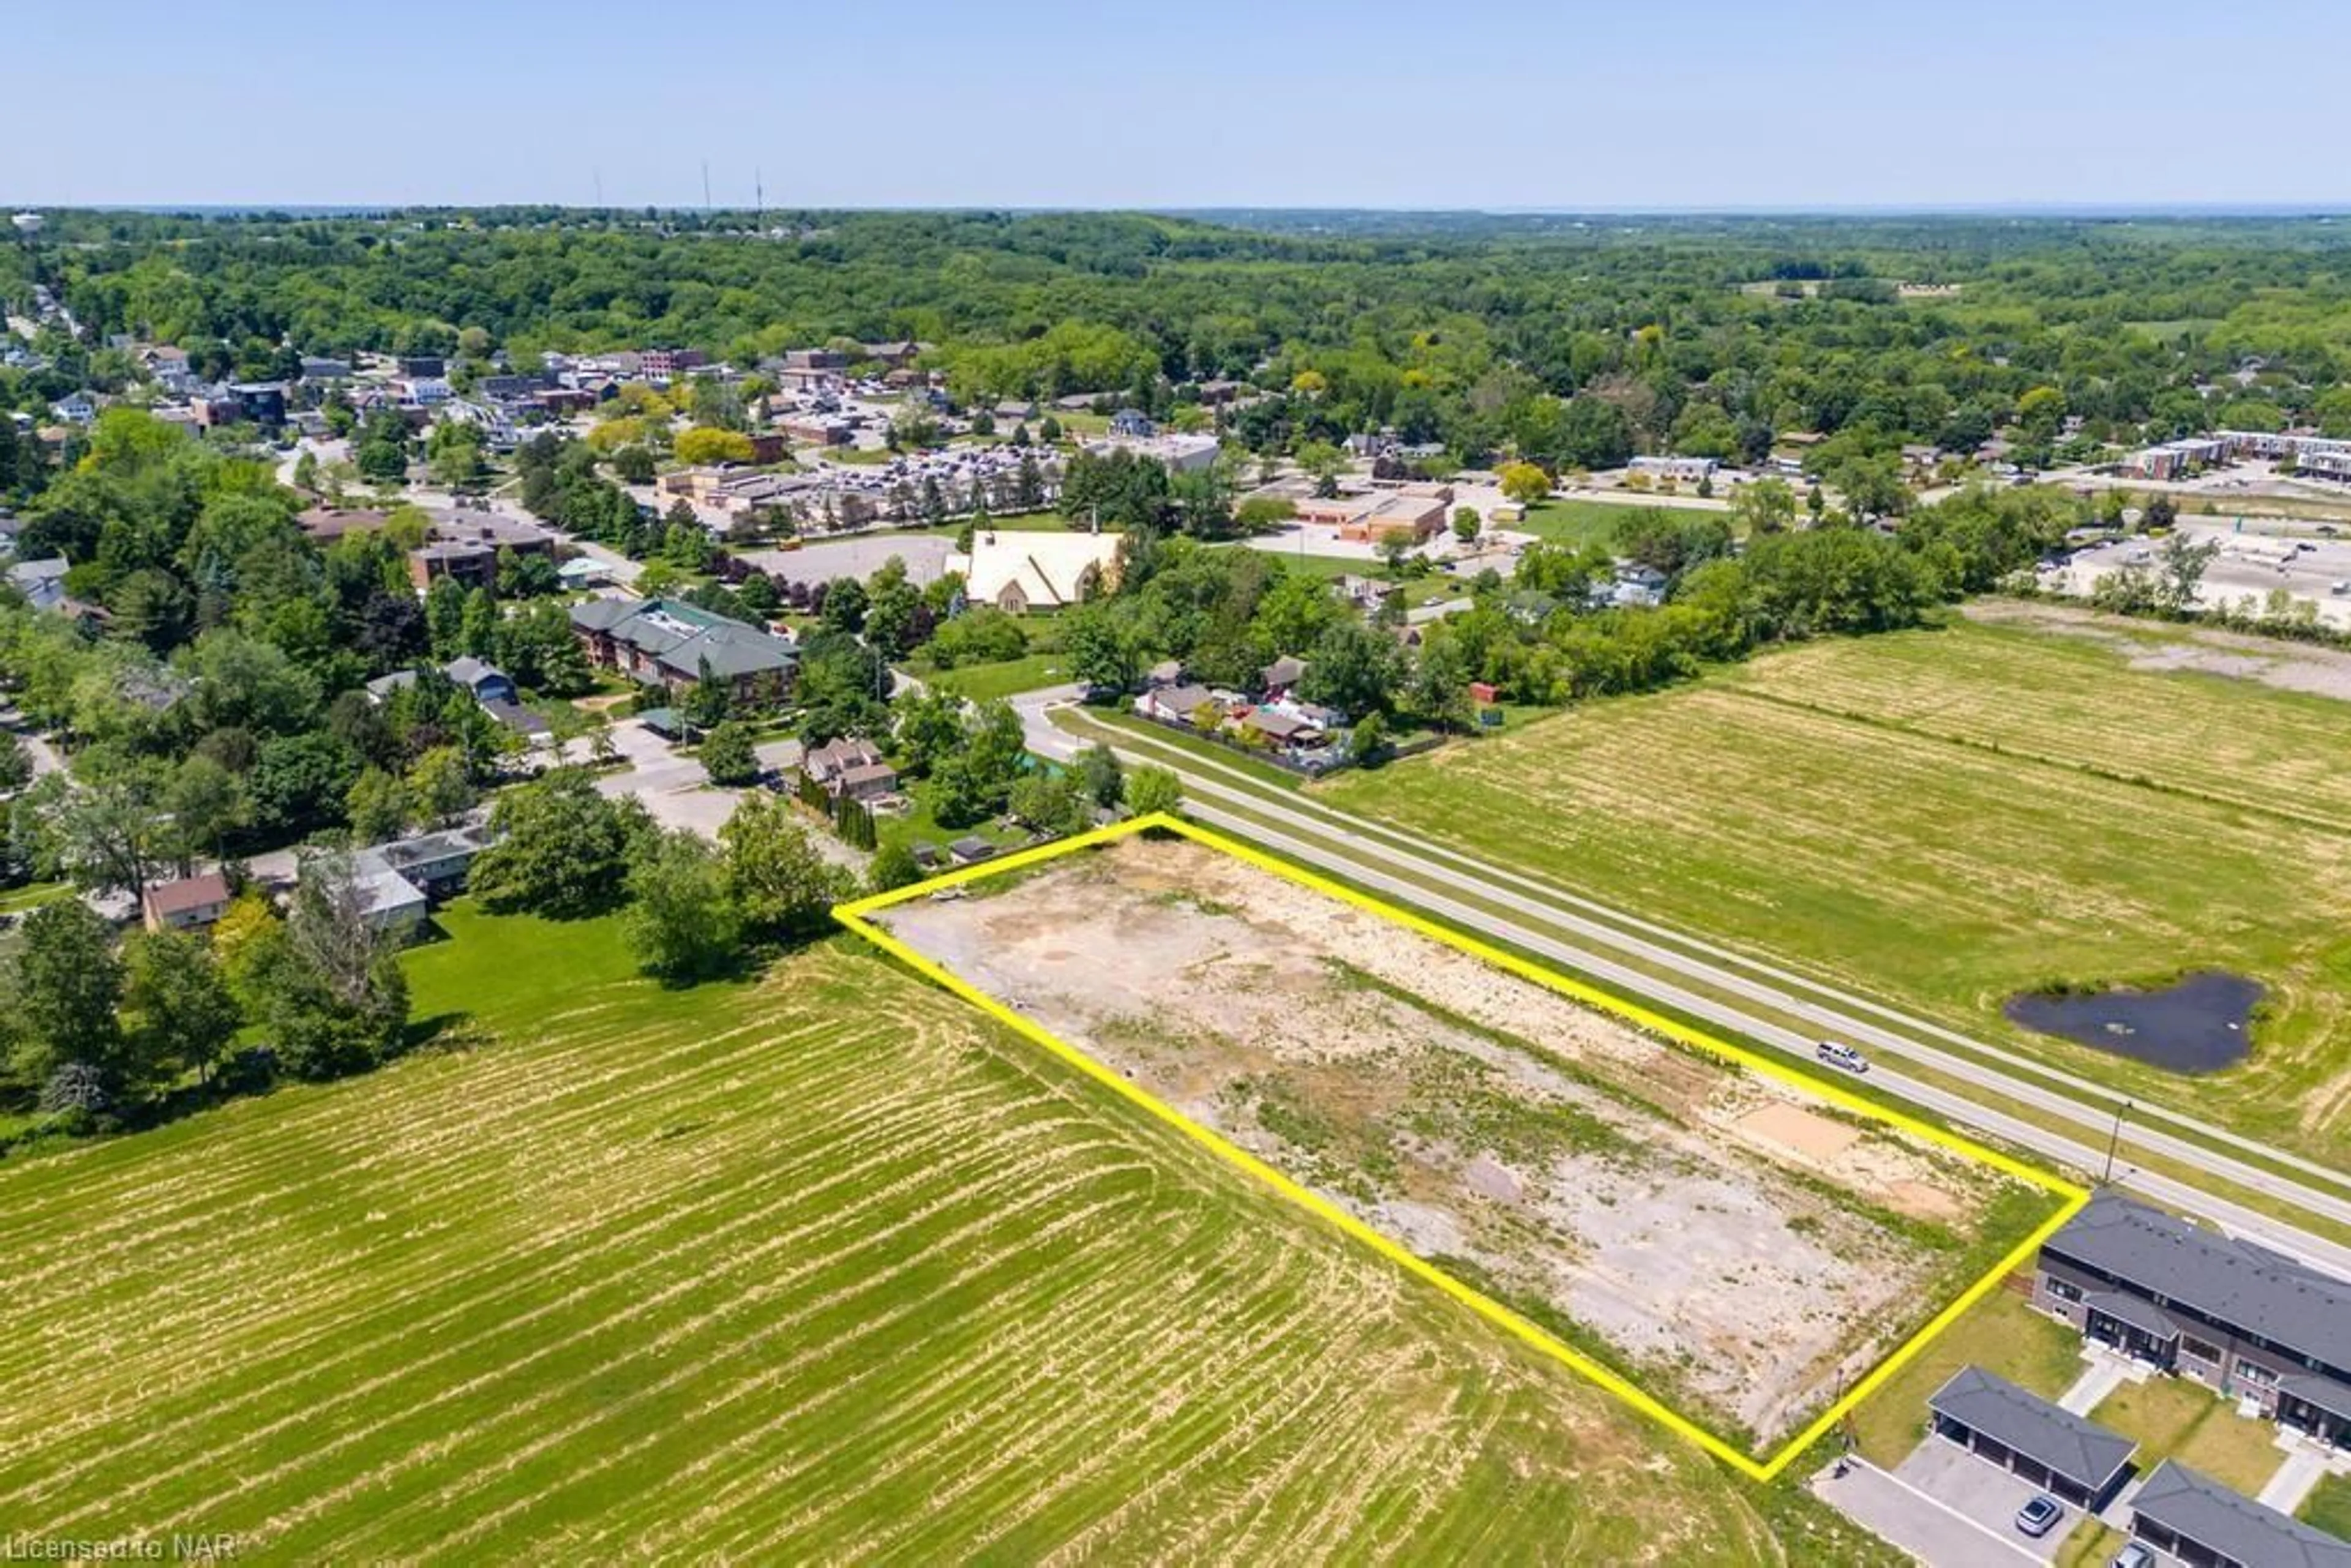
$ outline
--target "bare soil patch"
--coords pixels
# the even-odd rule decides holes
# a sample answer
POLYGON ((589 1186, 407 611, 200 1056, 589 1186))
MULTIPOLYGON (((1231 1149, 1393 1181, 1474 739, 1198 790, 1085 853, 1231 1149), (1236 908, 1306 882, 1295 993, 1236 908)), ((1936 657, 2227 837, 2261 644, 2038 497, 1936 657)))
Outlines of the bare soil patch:
POLYGON ((1966 1224, 2011 1183, 1992 1171, 1635 1028, 1369 913, 1192 843, 1127 840, 956 901, 913 901, 875 916, 915 947, 1231 1140, 1327 1195, 1408 1249, 1507 1298, 1716 1428, 1767 1444, 1790 1433, 1931 1313, 1939 1273, 1967 1240, 1966 1224))
POLYGON ((2090 642, 2121 653, 2132 669, 2152 673, 2188 672, 2256 682, 2280 689, 2351 701, 2351 652, 2210 628, 2166 625, 2151 628, 2078 608, 2029 601, 1985 600, 1970 602, 1964 612, 1970 619, 1993 625, 2019 625, 2090 642))

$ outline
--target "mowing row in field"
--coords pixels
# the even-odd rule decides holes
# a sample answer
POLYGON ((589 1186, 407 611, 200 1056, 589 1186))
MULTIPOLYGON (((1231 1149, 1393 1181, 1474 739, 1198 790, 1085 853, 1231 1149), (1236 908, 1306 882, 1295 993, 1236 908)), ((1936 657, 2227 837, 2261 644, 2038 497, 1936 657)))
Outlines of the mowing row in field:
POLYGON ((2034 1232, 2059 1207, 2058 1189, 1707 1051, 1650 1032, 1353 901, 1228 852, 1222 841, 1190 829, 1174 840, 1125 834, 1019 868, 872 906, 860 916, 958 981, 996 1000, 1457 1281, 1466 1281, 1743 1456, 1781 1448, 2034 1232))
POLYGON ((2331 760, 2350 751, 2351 674, 2323 651, 2250 653, 2199 634, 1994 606, 1999 620, 1776 652, 1672 692, 1594 703, 1501 737, 1315 786, 1321 798, 1704 936, 1714 936, 2040 1055, 2066 1069, 2341 1165, 2351 1140, 2351 1071, 2339 1047, 2351 1015, 2351 787, 2331 760), (2214 1019, 2192 1061, 2219 1070, 2185 1077, 2126 1022, 2088 1030, 2079 1045, 2011 1023, 2004 1010, 2022 994, 2162 985, 2199 970, 2241 977, 2262 988, 2258 1012, 2214 1019))

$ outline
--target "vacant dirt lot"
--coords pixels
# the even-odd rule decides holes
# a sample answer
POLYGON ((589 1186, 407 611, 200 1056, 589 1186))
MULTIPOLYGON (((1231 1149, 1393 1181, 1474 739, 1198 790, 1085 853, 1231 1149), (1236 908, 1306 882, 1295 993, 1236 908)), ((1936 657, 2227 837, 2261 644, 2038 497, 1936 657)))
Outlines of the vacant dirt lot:
POLYGON ((1407 1247, 1497 1291, 1724 1431, 1766 1444, 1784 1436, 1933 1311, 1939 1275, 1966 1243, 1969 1221, 2009 1183, 1993 1173, 1668 1043, 1378 917, 1194 844, 1131 840, 953 901, 915 901, 877 917, 918 948, 1259 1155, 1316 1186, 1407 1247))

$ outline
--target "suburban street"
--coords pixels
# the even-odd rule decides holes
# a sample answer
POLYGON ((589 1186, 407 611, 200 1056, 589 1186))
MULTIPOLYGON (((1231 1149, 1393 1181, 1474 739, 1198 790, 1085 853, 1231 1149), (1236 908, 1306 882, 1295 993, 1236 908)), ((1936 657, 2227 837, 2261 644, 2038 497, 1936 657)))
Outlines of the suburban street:
MULTIPOLYGON (((1627 992, 1805 1058, 1818 1038, 1834 1038, 1876 1053, 1869 1081, 1942 1116, 2095 1176, 2102 1172, 2117 1099, 2112 1092, 1934 1025, 1748 958, 1263 783, 1242 771, 1155 739, 1121 735, 1115 747, 1126 758, 1168 765, 1182 778, 1191 815, 1627 992), (2057 1132, 1900 1071, 1887 1054, 1982 1090, 2000 1103, 2032 1108, 2072 1122, 2078 1132, 2057 1132), (1624 961, 1657 967, 1715 994, 1701 994, 1624 961), (1807 1030, 1793 1030, 1740 1004, 1803 1021, 1807 1030), (1450 891, 1510 912, 1504 916, 1447 896, 1450 891), (2013 1068, 2084 1094, 2078 1099, 2022 1077, 2013 1068), (1964 1045, 1968 1057, 1938 1046, 1964 1045), (1788 981, 1812 994, 1792 995, 1788 981)), ((2351 1271, 2351 1249, 2169 1176, 2147 1171, 2124 1158, 2115 1166, 2115 1180, 2241 1235, 2338 1271, 2351 1271)), ((2139 1145, 2180 1164, 2337 1222, 2351 1224, 2351 1201, 2147 1124, 2157 1113, 2140 1106, 2125 1129, 2124 1150, 2139 1145)), ((1017 701, 1032 751, 1062 759, 1082 744, 1053 724, 1050 712, 1077 699, 1074 687, 1027 694, 1017 701)), ((2170 1124, 2319 1176, 2333 1176, 2325 1167, 2179 1115, 2164 1113, 2170 1124)))

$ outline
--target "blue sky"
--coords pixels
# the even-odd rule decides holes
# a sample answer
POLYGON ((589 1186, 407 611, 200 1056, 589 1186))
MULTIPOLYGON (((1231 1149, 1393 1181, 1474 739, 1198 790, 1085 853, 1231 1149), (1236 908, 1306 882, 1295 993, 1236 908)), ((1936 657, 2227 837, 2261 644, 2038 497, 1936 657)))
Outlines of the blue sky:
POLYGON ((0 202, 47 204, 564 202, 699 205, 705 158, 718 203, 747 206, 759 172, 769 205, 1377 206, 1609 208, 2351 203, 2351 169, 2339 159, 2351 115, 2325 63, 2351 50, 2351 5, 2307 0, 2244 7, 2172 0, 1996 0, 1935 7, 1846 0, 1651 0, 1646 4, 1295 0, 973 4, 483 0, 349 5, 340 0, 121 0, 104 7, 11 5, 0 53, 0 202))

